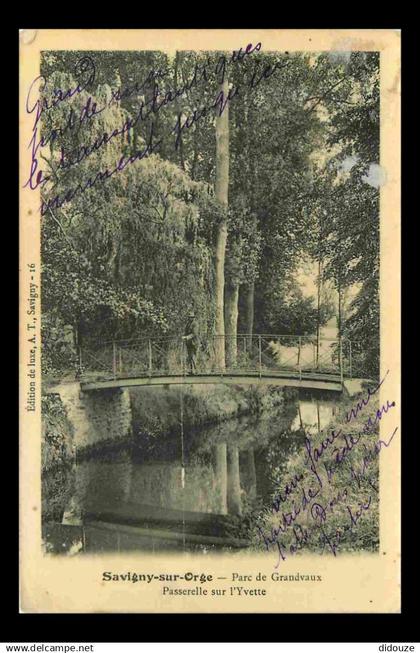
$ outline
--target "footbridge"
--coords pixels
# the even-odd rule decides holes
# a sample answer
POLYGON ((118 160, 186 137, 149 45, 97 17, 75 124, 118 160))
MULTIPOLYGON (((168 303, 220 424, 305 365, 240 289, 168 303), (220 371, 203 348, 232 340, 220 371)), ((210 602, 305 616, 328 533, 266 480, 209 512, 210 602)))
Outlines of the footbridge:
POLYGON ((354 356, 354 346, 348 339, 330 339, 313 336, 257 334, 252 336, 239 334, 234 336, 226 335, 162 337, 152 337, 133 340, 117 340, 86 345, 79 348, 79 373, 82 391, 91 391, 110 388, 150 385, 223 383, 242 384, 267 383, 273 385, 328 390, 342 392, 345 379, 353 379, 358 358, 354 356))

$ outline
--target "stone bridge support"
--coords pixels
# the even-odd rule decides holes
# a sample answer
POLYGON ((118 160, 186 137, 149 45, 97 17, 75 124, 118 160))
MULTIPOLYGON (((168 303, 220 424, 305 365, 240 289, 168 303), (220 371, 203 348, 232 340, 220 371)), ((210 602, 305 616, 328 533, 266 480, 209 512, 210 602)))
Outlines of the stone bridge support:
POLYGON ((114 388, 88 393, 82 392, 78 382, 56 384, 48 388, 47 393, 58 394, 67 413, 68 418, 74 429, 74 443, 77 450, 104 442, 127 438, 131 435, 132 421, 130 398, 128 390, 123 388, 114 388))

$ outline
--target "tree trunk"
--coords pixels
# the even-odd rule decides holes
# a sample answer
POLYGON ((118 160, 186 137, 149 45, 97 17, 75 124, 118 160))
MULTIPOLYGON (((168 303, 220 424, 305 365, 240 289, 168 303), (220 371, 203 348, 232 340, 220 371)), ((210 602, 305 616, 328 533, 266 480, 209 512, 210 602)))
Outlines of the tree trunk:
POLYGON ((244 300, 243 304, 244 308, 244 332, 247 336, 247 349, 252 352, 252 341, 254 321, 254 305, 255 287, 255 283, 253 280, 251 283, 243 287, 244 289, 244 300))
POLYGON ((338 285, 337 289, 338 293, 338 325, 337 323, 338 331, 338 337, 341 338, 342 334, 342 301, 343 297, 342 288, 340 280, 338 280, 338 285))
POLYGON ((316 343, 316 359, 315 364, 317 369, 319 366, 320 341, 320 328, 321 306, 322 280, 322 265, 320 259, 318 262, 318 270, 317 293, 317 320, 316 343))
MULTIPOLYGON (((228 229, 226 219, 223 219, 218 228, 215 255, 215 331, 217 336, 222 336, 216 339, 215 348, 216 358, 215 362, 218 369, 225 369, 225 344, 224 337, 225 333, 224 314, 225 259, 228 229)), ((216 198, 223 208, 227 210, 228 204, 229 160, 229 109, 227 104, 221 116, 217 113, 216 122, 216 169, 215 192, 216 198)), ((226 79, 221 86, 225 99, 228 94, 228 83, 226 79)))
MULTIPOLYGON (((174 72, 174 88, 177 89, 178 87, 178 81, 179 59, 179 51, 177 50, 175 55, 174 72)), ((183 144, 182 135, 180 136, 179 149, 178 147, 181 168, 185 171, 185 165, 183 148, 183 144)), ((175 107, 177 115, 181 114, 180 113, 179 99, 178 96, 175 99, 175 107)))
POLYGON ((230 283, 228 282, 225 287, 225 318, 226 340, 226 364, 227 368, 235 368, 237 364, 237 337, 238 315, 239 283, 230 283))

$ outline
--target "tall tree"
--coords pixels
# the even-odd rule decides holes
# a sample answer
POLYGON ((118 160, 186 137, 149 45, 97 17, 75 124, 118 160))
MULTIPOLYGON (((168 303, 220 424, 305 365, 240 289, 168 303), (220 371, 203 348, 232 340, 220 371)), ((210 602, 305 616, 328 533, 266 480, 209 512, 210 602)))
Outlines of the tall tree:
POLYGON ((215 196, 220 205, 224 209, 225 213, 217 228, 215 255, 215 332, 217 337, 216 348, 216 364, 218 368, 225 369, 225 334, 224 301, 225 277, 225 260, 228 230, 227 216, 228 204, 229 172, 229 126, 228 81, 226 77, 219 87, 225 102, 224 110, 218 109, 216 120, 216 167, 215 196))

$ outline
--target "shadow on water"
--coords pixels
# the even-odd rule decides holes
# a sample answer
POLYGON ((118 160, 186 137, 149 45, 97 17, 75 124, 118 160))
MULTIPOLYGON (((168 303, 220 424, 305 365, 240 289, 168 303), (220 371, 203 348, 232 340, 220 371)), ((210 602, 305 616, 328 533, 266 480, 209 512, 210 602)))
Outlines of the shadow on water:
POLYGON ((121 446, 97 451, 77 462, 74 472, 74 491, 63 515, 62 524, 47 524, 44 532, 47 551, 72 553, 135 550, 176 550, 243 549, 251 544, 250 530, 255 514, 270 504, 270 498, 284 476, 289 459, 304 446, 305 433, 316 433, 325 428, 337 411, 337 400, 326 394, 301 391, 299 395, 288 397, 283 405, 264 411, 259 415, 237 417, 211 426, 183 429, 181 422, 180 428, 164 433, 147 434, 121 446))

